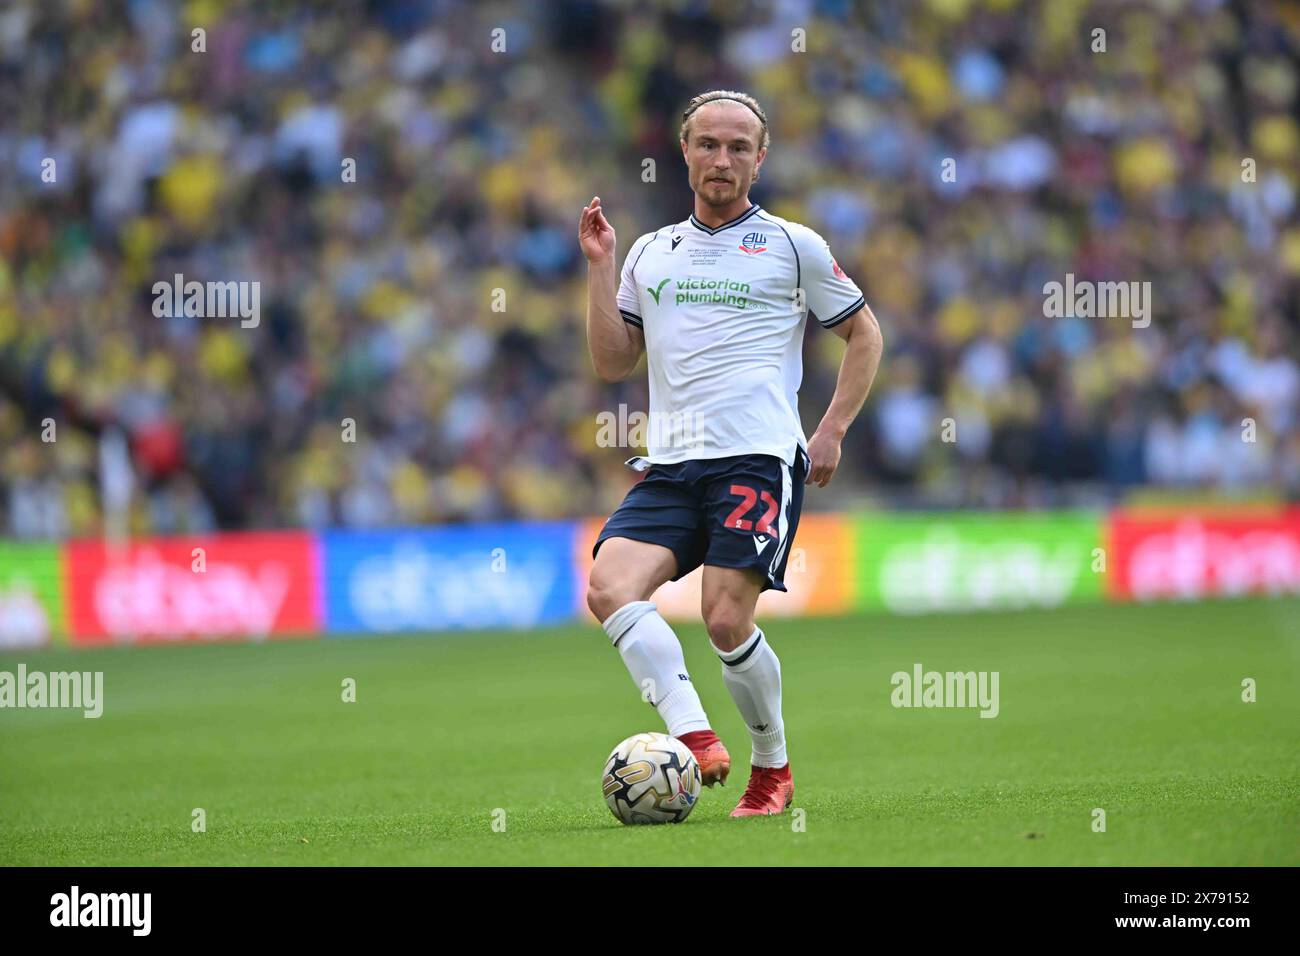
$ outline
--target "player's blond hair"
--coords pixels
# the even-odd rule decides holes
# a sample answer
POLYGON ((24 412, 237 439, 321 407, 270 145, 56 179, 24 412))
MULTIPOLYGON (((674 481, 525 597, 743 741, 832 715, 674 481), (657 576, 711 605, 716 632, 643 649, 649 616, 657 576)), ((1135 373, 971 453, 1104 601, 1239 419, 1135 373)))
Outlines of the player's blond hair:
POLYGON ((680 139, 685 142, 689 142, 690 119, 699 108, 708 103, 719 101, 734 101, 746 107, 754 113, 761 125, 761 138, 757 148, 766 149, 769 145, 770 139, 767 119, 764 111, 755 99, 746 93, 728 90, 715 90, 700 94, 691 99, 684 112, 680 133, 680 139))

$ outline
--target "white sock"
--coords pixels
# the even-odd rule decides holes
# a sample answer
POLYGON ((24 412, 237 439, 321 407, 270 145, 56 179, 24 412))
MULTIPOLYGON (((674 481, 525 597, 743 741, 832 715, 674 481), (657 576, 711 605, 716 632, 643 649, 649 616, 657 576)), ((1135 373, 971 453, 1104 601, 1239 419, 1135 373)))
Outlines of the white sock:
POLYGON ((624 605, 602 624, 616 647, 643 697, 653 704, 667 726, 668 735, 675 737, 692 731, 708 729, 709 724, 698 695, 689 678, 679 640, 651 601, 639 601, 624 605))
POLYGON ((742 645, 729 652, 719 652, 724 681, 750 732, 752 740, 752 766, 779 768, 785 766, 788 761, 781 709, 781 674, 779 660, 758 627, 742 645))

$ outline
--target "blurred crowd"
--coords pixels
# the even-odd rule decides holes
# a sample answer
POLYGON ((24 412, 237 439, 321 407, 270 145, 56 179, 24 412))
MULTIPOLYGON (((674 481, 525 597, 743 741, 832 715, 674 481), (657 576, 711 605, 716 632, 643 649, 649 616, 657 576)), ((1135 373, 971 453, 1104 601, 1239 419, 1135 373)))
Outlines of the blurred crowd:
MULTIPOLYGON (((585 264, 575 242, 579 209, 599 193, 624 253, 639 234, 688 216, 691 198, 674 132, 688 97, 719 86, 752 92, 770 115, 771 145, 754 201, 820 231, 880 319, 887 349, 872 397, 845 441, 841 474, 810 508, 876 501, 896 506, 1033 507, 1118 501, 1140 489, 1300 496, 1300 6, 1267 3, 951 0, 482 3, 400 0, 316 4, 145 0, 17 0, 0 11, 0 534, 27 538, 97 533, 112 506, 141 534, 259 526, 365 526, 608 513, 629 486, 628 449, 598 447, 598 413, 646 407, 645 374, 608 386, 593 376, 585 344, 585 264), (1076 280, 1150 282, 1152 322, 1044 315, 1044 284, 1076 280), (155 315, 153 284, 184 280, 260 282, 260 322, 252 329, 235 318, 155 315)), ((815 326, 807 334, 802 416, 810 435, 832 394, 843 343, 815 326)))

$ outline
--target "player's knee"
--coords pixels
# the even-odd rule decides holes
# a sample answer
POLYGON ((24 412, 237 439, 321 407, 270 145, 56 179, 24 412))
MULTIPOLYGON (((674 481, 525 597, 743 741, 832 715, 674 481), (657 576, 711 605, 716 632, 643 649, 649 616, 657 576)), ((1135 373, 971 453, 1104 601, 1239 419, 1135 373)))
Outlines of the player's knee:
POLYGON ((751 634, 754 626, 750 615, 738 605, 730 602, 721 602, 707 609, 705 621, 711 642, 719 651, 730 651, 741 645, 751 634))
POLYGON ((616 582, 608 580, 593 573, 589 581, 587 596, 587 605, 592 614, 599 622, 603 623, 620 608, 629 603, 641 599, 629 588, 621 586, 616 582))
POLYGON ((598 621, 603 623, 617 608, 611 608, 612 597, 609 590, 594 579, 589 581, 587 592, 587 606, 591 613, 598 621))

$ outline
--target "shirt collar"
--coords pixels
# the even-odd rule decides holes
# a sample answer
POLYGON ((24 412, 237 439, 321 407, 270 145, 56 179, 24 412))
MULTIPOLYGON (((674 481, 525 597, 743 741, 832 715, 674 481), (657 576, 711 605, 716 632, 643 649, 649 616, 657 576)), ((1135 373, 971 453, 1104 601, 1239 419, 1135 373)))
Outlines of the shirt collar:
POLYGON ((753 204, 737 217, 716 227, 710 227, 705 225, 692 213, 689 219, 690 223, 698 229, 712 235, 742 223, 756 214, 761 209, 757 204, 753 204))

